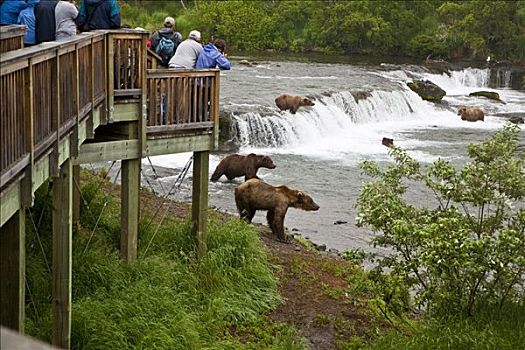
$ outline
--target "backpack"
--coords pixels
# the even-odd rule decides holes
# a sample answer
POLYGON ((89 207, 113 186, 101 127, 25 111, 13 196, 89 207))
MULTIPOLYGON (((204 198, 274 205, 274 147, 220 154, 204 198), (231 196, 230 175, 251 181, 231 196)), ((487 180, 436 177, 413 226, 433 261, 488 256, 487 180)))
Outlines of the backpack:
POLYGON ((175 42, 171 39, 169 39, 165 37, 161 37, 161 38, 155 50, 158 55, 162 58, 162 63, 166 66, 173 55, 174 55, 176 47, 175 42))

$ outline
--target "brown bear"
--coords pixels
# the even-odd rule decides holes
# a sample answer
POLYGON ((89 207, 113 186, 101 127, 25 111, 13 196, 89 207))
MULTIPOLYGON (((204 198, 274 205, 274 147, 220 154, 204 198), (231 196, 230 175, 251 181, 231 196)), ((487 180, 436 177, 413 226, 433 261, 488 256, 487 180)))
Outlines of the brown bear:
POLYGON ((484 113, 480 108, 476 107, 460 107, 458 111, 458 115, 460 115, 462 120, 470 121, 471 122, 475 122, 479 120, 484 122, 484 113))
POLYGON ((246 181, 252 178, 257 178, 257 170, 261 167, 272 169, 276 167, 271 158, 267 156, 259 155, 252 153, 248 155, 243 155, 235 154, 229 155, 221 160, 211 177, 211 181, 214 182, 218 181, 221 176, 225 175, 230 181, 237 177, 244 176, 246 181))
POLYGON ((240 217, 248 222, 251 222, 257 210, 267 210, 267 221, 273 233, 283 242, 287 241, 284 229, 284 222, 285 216, 289 207, 297 208, 309 211, 315 211, 320 208, 307 193, 297 190, 291 189, 284 185, 274 186, 268 184, 258 179, 251 179, 236 187, 234 192, 236 204, 240 217))
POLYGON ((384 137, 383 137, 382 141, 382 145, 383 145, 390 148, 394 147, 394 140, 390 138, 384 137))
POLYGON ((315 104, 310 98, 302 96, 289 94, 284 93, 278 96, 275 100, 276 105, 281 111, 289 109, 292 114, 296 113, 299 107, 304 106, 314 106, 315 104))

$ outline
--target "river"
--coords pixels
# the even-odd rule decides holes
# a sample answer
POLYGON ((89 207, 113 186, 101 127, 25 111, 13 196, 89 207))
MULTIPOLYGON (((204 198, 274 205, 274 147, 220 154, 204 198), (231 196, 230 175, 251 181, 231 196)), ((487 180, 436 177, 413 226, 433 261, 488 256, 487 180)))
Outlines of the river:
MULTIPOLYGON (((374 234, 369 229, 355 227, 356 203, 360 188, 367 179, 360 173, 359 164, 365 159, 374 160, 384 165, 389 161, 388 149, 381 144, 382 137, 393 138, 396 145, 403 147, 415 159, 426 164, 441 158, 460 166, 467 161, 466 151, 468 144, 484 140, 503 126, 505 119, 495 114, 514 112, 525 112, 525 91, 511 89, 510 75, 506 73, 494 80, 489 69, 467 68, 440 74, 412 64, 360 64, 303 62, 279 60, 260 61, 252 66, 241 65, 233 59, 233 70, 221 72, 221 110, 233 114, 233 141, 239 148, 241 154, 253 153, 270 155, 277 167, 273 170, 259 169, 259 177, 271 184, 282 184, 308 192, 322 208, 316 212, 306 212, 294 209, 289 210, 284 224, 287 228, 308 237, 316 243, 340 250, 359 248, 370 250, 369 243, 374 234), (425 102, 405 85, 413 79, 429 79, 447 92, 442 105, 425 102), (275 96, 283 92, 315 96, 317 105, 300 109, 295 115, 279 111, 274 103, 275 96), (459 105, 480 106, 486 112, 485 122, 470 123, 460 120, 456 113, 459 105), (482 97, 469 97, 468 93, 480 90, 497 91, 504 103, 491 101, 482 97), (353 95, 365 98, 357 100, 353 95)), ((232 213, 236 212, 233 191, 244 180, 239 178, 231 182, 224 177, 216 183, 210 183, 210 205, 232 213)), ((159 180, 168 189, 192 154, 178 154, 150 158, 154 165, 169 169, 159 180)), ((412 188, 408 194, 410 201, 432 206, 422 189, 412 188)), ((191 201, 191 181, 187 180, 173 197, 180 200, 191 201)), ((217 153, 210 156, 210 176, 222 157, 228 154, 217 153)), ((254 221, 265 222, 265 213, 258 211, 254 221)), ((521 143, 525 142, 525 131, 522 127, 521 143)))

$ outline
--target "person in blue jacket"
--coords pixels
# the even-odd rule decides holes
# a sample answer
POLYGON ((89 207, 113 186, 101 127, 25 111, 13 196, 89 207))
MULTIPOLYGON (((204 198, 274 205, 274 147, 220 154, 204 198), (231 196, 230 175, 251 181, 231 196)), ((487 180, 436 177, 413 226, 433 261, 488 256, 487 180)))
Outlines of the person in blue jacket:
POLYGON ((4 0, 0 6, 0 25, 17 24, 20 12, 28 6, 25 0, 4 0))
POLYGON ((21 25, 24 25, 28 28, 24 37, 24 46, 30 46, 36 44, 36 36, 35 32, 36 22, 34 11, 34 6, 41 0, 28 0, 27 3, 28 7, 27 7, 20 12, 17 23, 21 25))
POLYGON ((116 29, 120 28, 121 24, 120 8, 119 7, 116 0, 81 0, 78 16, 75 22, 81 31, 87 31, 99 29, 116 29))
POLYGON ((224 54, 226 44, 223 39, 215 39, 213 43, 209 43, 205 45, 202 52, 200 53, 196 63, 196 69, 213 68, 218 67, 224 70, 231 70, 231 65, 229 61, 224 54))

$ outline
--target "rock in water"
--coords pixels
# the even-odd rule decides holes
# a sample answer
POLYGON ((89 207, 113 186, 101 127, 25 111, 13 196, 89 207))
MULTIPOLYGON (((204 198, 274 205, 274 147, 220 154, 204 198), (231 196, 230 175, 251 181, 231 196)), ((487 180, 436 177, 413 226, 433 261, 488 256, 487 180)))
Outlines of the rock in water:
POLYGON ((479 96, 486 97, 486 98, 498 101, 501 101, 499 94, 497 92, 483 91, 476 91, 478 92, 473 92, 468 95, 471 96, 479 96))
POLYGON ((446 92, 438 86, 432 82, 427 80, 416 80, 410 83, 407 83, 408 87, 415 92, 424 100, 435 102, 441 101, 446 94, 446 92))

